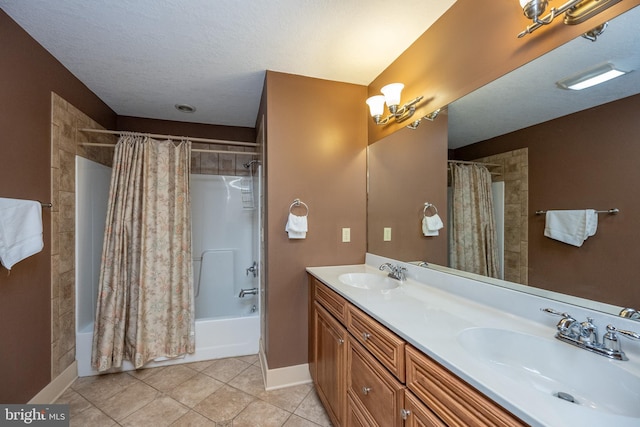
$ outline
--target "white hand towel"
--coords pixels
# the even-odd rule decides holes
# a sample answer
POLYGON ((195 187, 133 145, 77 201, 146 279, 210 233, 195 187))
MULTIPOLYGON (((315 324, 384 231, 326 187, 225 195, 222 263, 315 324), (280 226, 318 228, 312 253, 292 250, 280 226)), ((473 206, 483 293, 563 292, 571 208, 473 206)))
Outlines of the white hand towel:
POLYGON ((18 262, 41 251, 44 246, 42 232, 42 207, 39 202, 26 200, 14 199, 0 198, 0 261, 4 267, 9 270, 18 262))
POLYGON ((305 239, 308 229, 308 225, 307 216, 298 216, 291 213, 290 212, 287 223, 284 230, 288 233, 289 239, 305 239))
POLYGON ((433 214, 435 215, 429 217, 425 216, 422 221, 422 231, 425 236, 438 236, 439 232, 438 230, 442 229, 444 225, 441 219, 438 214, 433 214))
POLYGON ((589 236, 593 236, 597 229, 597 213, 591 208, 586 210, 571 210, 547 211, 544 233, 545 236, 580 248, 584 242, 589 236))

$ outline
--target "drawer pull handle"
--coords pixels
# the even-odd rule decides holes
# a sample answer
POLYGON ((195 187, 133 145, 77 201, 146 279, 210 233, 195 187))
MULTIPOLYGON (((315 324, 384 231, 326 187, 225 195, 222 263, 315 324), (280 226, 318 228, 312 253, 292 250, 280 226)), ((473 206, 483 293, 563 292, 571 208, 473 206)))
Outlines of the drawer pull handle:
POLYGON ((364 340, 366 341, 367 340, 371 337, 371 334, 366 332, 365 331, 362 335, 364 340))
POLYGON ((369 387, 364 387, 363 385, 362 389, 362 393, 365 395, 367 395, 371 392, 371 388, 369 387))

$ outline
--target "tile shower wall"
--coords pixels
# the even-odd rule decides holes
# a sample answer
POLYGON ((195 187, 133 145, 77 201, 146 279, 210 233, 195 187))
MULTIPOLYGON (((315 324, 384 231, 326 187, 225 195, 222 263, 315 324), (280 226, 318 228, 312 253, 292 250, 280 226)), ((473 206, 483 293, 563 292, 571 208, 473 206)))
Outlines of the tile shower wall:
MULTIPOLYGON (((250 170, 242 165, 252 160, 256 156, 240 154, 210 153, 195 152, 191 154, 191 173, 195 174, 237 176, 248 176, 250 170)), ((255 151, 255 147, 227 146, 213 145, 202 143, 192 143, 192 149, 211 150, 222 151, 226 150, 233 151, 255 151)))
POLYGON ((505 232, 504 236, 505 242, 505 280, 528 285, 528 149, 524 148, 477 159, 475 161, 502 165, 501 169, 501 175, 494 177, 493 182, 505 181, 505 232))
POLYGON ((51 103, 51 199, 52 203, 51 218, 51 375, 53 380, 75 361, 75 156, 79 155, 106 165, 111 165, 113 149, 97 147, 82 147, 81 142, 115 143, 115 138, 110 135, 90 136, 76 130, 80 128, 103 128, 94 121, 56 94, 52 92, 51 103))

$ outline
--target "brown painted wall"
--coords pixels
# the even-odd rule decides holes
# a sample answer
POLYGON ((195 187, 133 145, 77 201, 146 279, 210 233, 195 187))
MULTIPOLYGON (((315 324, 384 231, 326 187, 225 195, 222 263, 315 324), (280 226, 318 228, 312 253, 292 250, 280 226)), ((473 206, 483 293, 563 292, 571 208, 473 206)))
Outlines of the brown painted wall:
POLYGON ((366 246, 366 103, 366 87, 267 71, 267 130, 266 153, 268 235, 267 246, 267 274, 266 299, 267 333, 264 339, 269 369, 307 363, 307 283, 305 266, 352 264, 363 263, 366 246), (305 240, 289 240, 284 230, 290 204, 298 197, 309 206, 309 231, 305 240), (351 243, 341 243, 341 231, 343 227, 351 227, 351 243))
POLYGON ((126 116, 118 116, 117 121, 117 130, 122 130, 151 133, 166 134, 176 136, 185 136, 245 142, 255 142, 256 136, 255 128, 215 125, 183 122, 151 119, 126 116))
POLYGON ((529 160, 529 284, 538 287, 622 306, 640 307, 640 289, 637 284, 638 241, 640 226, 640 198, 636 197, 640 174, 637 162, 640 157, 640 146, 637 142, 640 129, 637 113, 640 109, 640 94, 534 126, 454 151, 457 159, 472 159, 528 146, 529 160), (560 209, 607 209, 618 207, 621 212, 617 215, 599 215, 598 232, 578 248, 543 237, 544 216, 535 216, 535 210, 560 209))
MULTIPOLYGON (((514 0, 457 0, 455 4, 395 61, 368 86, 368 97, 380 93, 379 89, 388 83, 401 82, 405 84, 402 99, 406 101, 420 95, 426 97, 418 106, 416 117, 420 117, 436 109, 444 106, 550 50, 570 40, 618 14, 640 4, 640 0, 623 1, 597 16, 580 25, 569 26, 561 24, 562 18, 557 18, 555 22, 520 39, 516 37, 530 22, 524 16, 518 2, 514 0)), ((370 120, 368 131, 369 144, 374 142, 400 129, 402 125, 377 126, 370 120)))
MULTIPOLYGON (((48 202, 51 197, 50 140, 51 118, 51 91, 56 92, 106 127, 115 126, 115 114, 0 9, 0 100, 1 155, 0 160, 0 197, 33 199, 48 202)), ((25 403, 40 391, 51 380, 51 270, 50 253, 51 213, 44 208, 43 217, 45 247, 43 251, 15 265, 9 276, 4 268, 0 268, 0 363, 0 403, 25 403)))
MULTIPOLYGON (((368 223, 367 252, 400 260, 411 261, 422 260, 442 265, 447 264, 447 229, 442 229, 439 236, 426 237, 422 234, 421 225, 423 216, 424 202, 430 202, 437 207, 439 216, 445 221, 447 217, 447 204, 446 193, 441 190, 447 186, 447 115, 441 115, 435 122, 425 121, 415 130, 405 128, 369 146, 368 168, 369 172, 368 223), (383 231, 385 227, 392 227, 392 240, 384 242, 383 231)), ((429 215, 433 215, 433 210, 429 210, 429 215)))

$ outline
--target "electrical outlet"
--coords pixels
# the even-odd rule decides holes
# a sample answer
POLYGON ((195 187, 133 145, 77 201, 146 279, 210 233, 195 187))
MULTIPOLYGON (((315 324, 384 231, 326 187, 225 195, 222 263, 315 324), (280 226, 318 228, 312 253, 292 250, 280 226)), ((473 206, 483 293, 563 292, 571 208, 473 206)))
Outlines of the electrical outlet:
POLYGON ((384 230, 384 234, 383 241, 391 241, 391 230, 393 230, 389 227, 385 227, 384 230))
POLYGON ((342 242, 350 242, 350 228, 342 228, 342 242))

